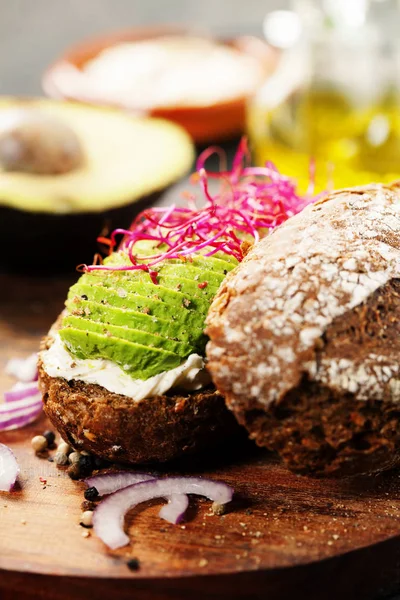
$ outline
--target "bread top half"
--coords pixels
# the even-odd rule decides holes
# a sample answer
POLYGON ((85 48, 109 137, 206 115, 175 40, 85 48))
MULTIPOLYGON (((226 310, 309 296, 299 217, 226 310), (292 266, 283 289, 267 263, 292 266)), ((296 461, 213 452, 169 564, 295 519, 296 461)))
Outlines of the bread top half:
MULTIPOLYGON (((266 407, 279 401, 289 392, 299 386, 304 378, 321 382, 340 394, 347 394, 358 399, 387 399, 400 402, 400 373, 397 349, 385 343, 381 334, 378 345, 367 342, 354 341, 351 327, 343 340, 344 351, 328 358, 323 356, 324 336, 332 325, 348 313, 363 305, 367 306, 370 298, 400 276, 400 187, 394 184, 390 186, 375 185, 338 191, 317 202, 290 219, 253 247, 241 264, 226 278, 211 307, 207 322, 209 368, 215 384, 233 409, 236 403, 266 407)), ((400 315, 386 315, 382 330, 397 327, 400 315)))

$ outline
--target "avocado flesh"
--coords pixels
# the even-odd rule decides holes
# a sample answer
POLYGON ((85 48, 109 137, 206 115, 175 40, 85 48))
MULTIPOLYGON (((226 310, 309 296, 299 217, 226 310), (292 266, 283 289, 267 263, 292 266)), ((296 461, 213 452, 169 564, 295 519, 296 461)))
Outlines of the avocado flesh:
MULTIPOLYGON (((214 255, 209 257, 200 254, 192 255, 194 256, 189 255, 184 263, 181 259, 168 259, 169 264, 185 265, 186 264, 199 267, 204 269, 226 274, 234 268, 237 264, 237 260, 228 255, 222 255, 221 257, 217 252, 218 256, 214 255), (228 258, 234 260, 228 260, 228 258), (223 256, 227 257, 223 258, 223 256)), ((154 245, 150 247, 148 246, 138 248, 136 243, 137 254, 141 256, 151 256, 155 252, 154 245)), ((205 250, 209 250, 207 247, 205 250)), ((164 247, 163 251, 165 251, 164 247)))
POLYGON ((122 367, 124 371, 131 375, 135 378, 145 380, 162 372, 178 367, 182 362, 182 358, 178 355, 159 348, 153 348, 147 345, 142 345, 111 336, 104 335, 78 329, 67 328, 60 331, 60 336, 69 350, 78 358, 83 359, 98 358, 107 359, 122 367))
MULTIPOLYGON (((72 313, 79 308, 83 298, 89 302, 97 302, 109 307, 115 307, 125 309, 139 313, 145 314, 151 317, 171 321, 171 305, 163 301, 127 292, 125 286, 123 298, 113 290, 98 286, 92 286, 79 283, 72 287, 66 304, 72 313)), ((196 328, 196 322, 199 319, 190 304, 184 311, 181 311, 180 320, 187 327, 192 327, 196 330, 201 331, 201 328, 196 328)), ((184 306, 182 300, 178 306, 179 310, 184 306)), ((86 304, 85 307, 90 308, 90 304, 86 304)))
POLYGON ((183 342, 175 341, 169 338, 164 338, 158 335, 126 327, 90 321, 81 317, 69 316, 63 319, 64 335, 64 339, 68 338, 67 332, 69 327, 73 329, 79 329, 100 334, 119 338, 142 345, 146 345, 157 348, 161 348, 185 358, 192 352, 192 346, 187 342, 183 342))
MULTIPOLYGON (((209 306, 210 302, 217 293, 219 286, 208 285, 203 289, 198 287, 199 282, 181 277, 165 276, 160 271, 157 278, 158 285, 155 285, 156 294, 162 296, 163 288, 182 293, 184 299, 189 300, 191 304, 196 302, 199 307, 209 306)), ((131 285, 137 283, 152 283, 149 274, 140 270, 135 271, 119 271, 113 272, 111 280, 105 276, 104 283, 105 286, 114 288, 114 286, 126 288, 128 292, 132 291, 131 285)), ((94 272, 89 274, 84 274, 82 281, 89 283, 95 281, 90 277, 95 276, 94 272)))
POLYGON ((189 279, 196 283, 197 286, 205 282, 207 283, 207 287, 209 286, 217 290, 227 274, 223 273, 219 273, 215 271, 209 270, 193 265, 190 263, 185 263, 183 264, 170 264, 165 266, 162 271, 162 276, 164 277, 168 275, 175 277, 183 278, 187 280, 189 279))
POLYGON ((206 298, 193 298, 173 288, 166 287, 159 284, 156 287, 147 276, 145 280, 133 281, 128 276, 122 275, 116 276, 111 272, 104 272, 103 277, 99 278, 95 271, 91 273, 87 273, 81 277, 77 285, 94 288, 99 288, 113 294, 117 294, 119 288, 123 286, 128 295, 132 295, 139 296, 138 302, 148 307, 147 300, 152 301, 161 302, 169 307, 175 307, 179 310, 189 302, 190 310, 202 309, 209 304, 206 298), (162 298, 160 297, 161 292, 162 298))
MULTIPOLYGON (((66 304, 67 313, 62 322, 60 335, 69 351, 78 358, 105 358, 111 360, 136 379, 145 379, 179 366, 192 352, 204 355, 207 338, 204 334, 204 323, 210 304, 226 274, 236 265, 222 259, 212 259, 208 265, 208 257, 197 257, 192 261, 165 260, 157 264, 157 284, 152 282, 148 273, 142 270, 96 270, 84 274, 70 290, 66 304), (142 356, 143 352, 151 354, 151 358, 142 356), (207 284, 203 289, 204 280, 207 284)), ((105 259, 104 264, 108 266, 130 266, 129 257, 123 252, 118 252, 105 259)), ((157 252, 153 247, 153 254, 157 252)))
POLYGON ((0 206, 7 207, 31 213, 69 214, 86 213, 100 213, 128 205, 159 190, 164 189, 182 177, 190 168, 194 157, 193 144, 185 131, 173 123, 160 119, 136 117, 118 110, 72 102, 60 102, 42 98, 30 99, 2 97, 0 101, 0 117, 6 121, 11 112, 34 110, 58 120, 70 128, 77 135, 83 150, 84 160, 81 166, 66 173, 54 175, 38 175, 20 172, 2 172, 0 180, 0 206))
POLYGON ((70 313, 74 316, 82 316, 85 320, 89 320, 85 313, 90 313, 90 320, 138 330, 151 333, 155 332, 163 337, 180 341, 188 342, 194 347, 198 338, 203 339, 202 327, 198 328, 196 334, 188 327, 182 326, 182 324, 178 319, 174 320, 161 319, 135 311, 114 307, 107 307, 103 304, 94 302, 82 301, 81 306, 70 313))

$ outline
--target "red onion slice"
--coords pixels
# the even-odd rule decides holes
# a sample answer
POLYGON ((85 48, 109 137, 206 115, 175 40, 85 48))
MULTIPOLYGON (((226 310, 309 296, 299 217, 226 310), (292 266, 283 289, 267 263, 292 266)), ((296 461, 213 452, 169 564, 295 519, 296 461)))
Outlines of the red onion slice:
POLYGON ((39 392, 37 383, 31 383, 27 384, 21 383, 17 383, 8 391, 4 393, 4 399, 6 403, 14 402, 37 395, 39 392))
POLYGON ((3 444, 0 444, 0 491, 4 491, 9 492, 13 489, 15 483, 19 472, 19 467, 17 463, 16 459, 13 453, 10 448, 3 444))
POLYGON ((11 413, 3 418, 0 422, 0 431, 2 431, 24 427, 38 418, 42 411, 42 407, 41 403, 34 406, 28 411, 20 411, 16 413, 11 413))
POLYGON ((0 420, 3 414, 10 414, 17 411, 21 410, 26 409, 32 406, 41 404, 42 400, 40 395, 36 391, 36 395, 32 396, 25 399, 19 400, 12 402, 7 402, 3 404, 0 404, 0 420))
POLYGON ((123 529, 124 515, 132 508, 141 503, 152 499, 180 494, 195 494, 205 496, 219 504, 225 504, 231 501, 233 493, 233 489, 223 483, 192 477, 172 477, 163 479, 155 479, 132 485, 110 495, 99 504, 94 513, 93 523, 95 532, 102 541, 113 550, 129 544, 129 538, 125 533, 123 529))
POLYGON ((99 474, 85 479, 85 484, 89 487, 95 487, 99 493, 100 496, 107 495, 134 484, 154 479, 154 477, 148 474, 135 472, 121 471, 119 472, 99 474))
MULTIPOLYGON (((42 410, 42 399, 37 382, 24 383, 20 381, 13 386, 9 391, 4 393, 4 397, 5 403, 0 404, 0 431, 22 427, 37 419, 42 410)), ((18 362, 18 364, 27 362, 19 359, 12 359, 18 362)), ((34 356, 36 361, 37 355, 32 356, 25 360, 32 362, 32 357, 34 356)), ((10 361, 11 367, 14 361, 10 361)))
POLYGON ((189 505, 189 499, 187 494, 172 494, 174 495, 164 497, 168 500, 168 503, 162 506, 159 512, 159 517, 168 522, 173 524, 177 524, 181 522, 187 509, 189 505))
POLYGON ((13 376, 17 379, 23 382, 31 382, 37 380, 37 363, 38 357, 37 353, 35 353, 24 359, 16 358, 10 359, 7 364, 5 369, 6 373, 13 376))
MULTIPOLYGON (((88 487, 95 487, 101 496, 110 494, 132 485, 146 481, 154 480, 156 478, 148 474, 133 472, 126 472, 123 471, 115 473, 107 473, 101 474, 87 478, 85 482, 88 487)), ((180 522, 189 505, 189 500, 187 494, 175 494, 170 497, 167 496, 168 503, 162 506, 159 513, 159 517, 174 524, 180 522)))

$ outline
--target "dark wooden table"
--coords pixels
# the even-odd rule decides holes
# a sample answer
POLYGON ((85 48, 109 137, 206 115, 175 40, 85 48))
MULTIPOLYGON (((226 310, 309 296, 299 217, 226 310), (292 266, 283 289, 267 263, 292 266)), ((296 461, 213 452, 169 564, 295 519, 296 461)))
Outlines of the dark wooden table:
MULTIPOLYGON (((134 597, 138 600, 205 598, 332 599, 375 598, 400 588, 400 481, 398 472, 376 477, 366 477, 351 481, 324 481, 298 477, 287 472, 268 454, 241 439, 212 455, 194 458, 164 467, 164 472, 200 473, 230 483, 235 489, 235 499, 229 512, 223 517, 211 516, 209 502, 192 499, 188 520, 183 527, 166 524, 158 518, 156 504, 134 510, 128 519, 132 545, 110 553, 94 535, 83 539, 79 521, 84 485, 71 479, 47 460, 35 457, 30 447, 30 439, 47 425, 42 421, 22 430, 0 434, 0 441, 13 447, 21 466, 20 486, 14 493, 0 496, 0 596, 2 600, 21 599, 69 600, 93 597, 100 599, 134 597), (138 572, 130 572, 125 563, 132 556, 139 558, 141 567, 138 572), (48 480, 44 486, 39 477, 48 480)), ((3 366, 11 356, 28 354, 37 349, 38 342, 60 310, 68 287, 76 274, 48 279, 0 275, 0 394, 12 381, 3 374, 3 366)))

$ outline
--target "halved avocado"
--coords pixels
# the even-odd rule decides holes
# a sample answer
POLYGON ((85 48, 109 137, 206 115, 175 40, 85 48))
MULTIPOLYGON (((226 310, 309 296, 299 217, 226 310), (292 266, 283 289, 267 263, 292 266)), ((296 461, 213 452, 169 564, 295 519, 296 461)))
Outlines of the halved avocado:
POLYGON ((41 99, 27 99, 4 97, 0 99, 0 264, 2 268, 45 271, 63 268, 73 269, 78 263, 91 262, 97 249, 96 236, 106 234, 115 227, 128 227, 137 213, 190 169, 194 155, 193 144, 185 131, 175 124, 159 119, 135 117, 111 108, 101 108, 82 104, 41 99))

